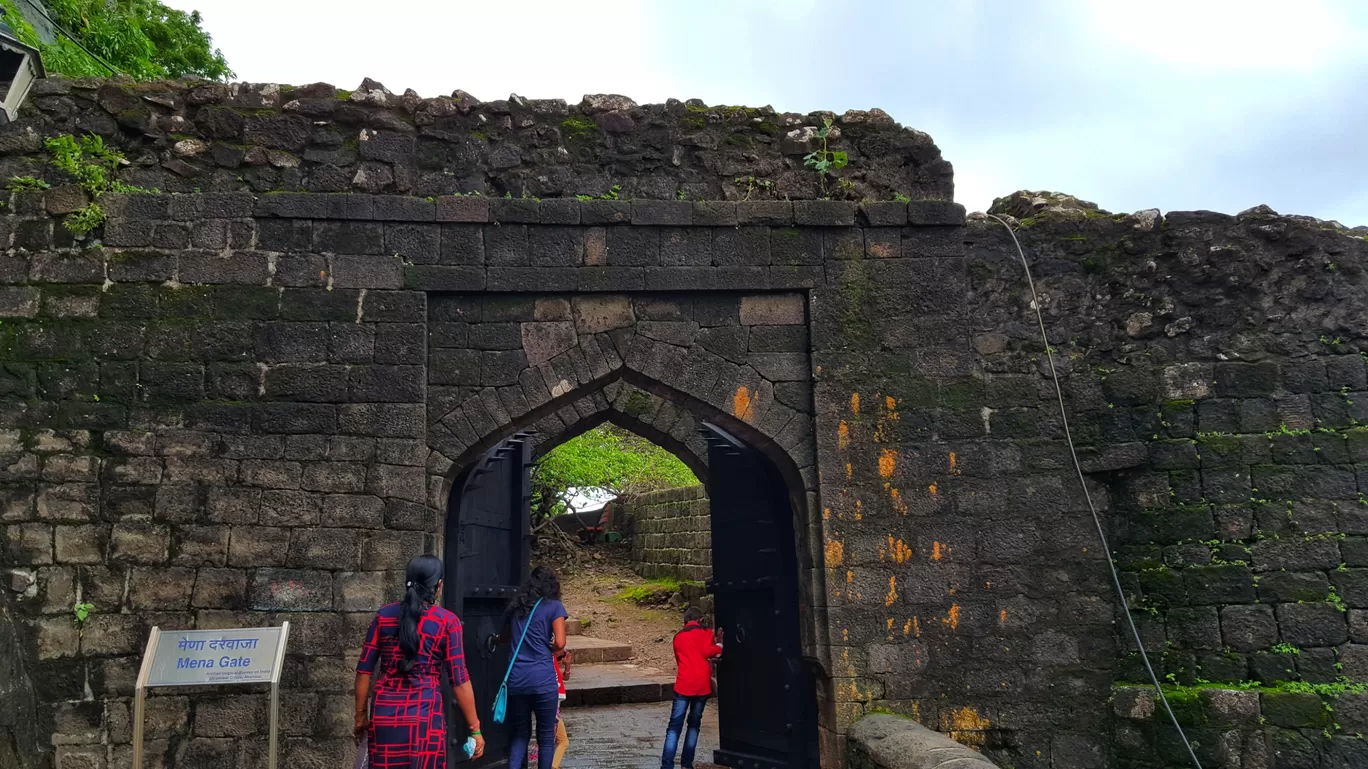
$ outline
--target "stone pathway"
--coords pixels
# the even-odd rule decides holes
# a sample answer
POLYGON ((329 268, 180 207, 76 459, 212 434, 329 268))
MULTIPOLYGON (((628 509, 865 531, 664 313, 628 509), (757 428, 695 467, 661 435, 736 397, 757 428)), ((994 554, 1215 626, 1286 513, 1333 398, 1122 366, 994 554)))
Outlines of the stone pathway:
MULTIPOLYGON (((563 712, 570 744, 561 769, 658 769, 670 710, 670 702, 599 707, 566 708, 563 712)), ((695 769, 707 768, 717 745, 718 724, 715 703, 711 701, 705 711, 696 756, 695 769)))

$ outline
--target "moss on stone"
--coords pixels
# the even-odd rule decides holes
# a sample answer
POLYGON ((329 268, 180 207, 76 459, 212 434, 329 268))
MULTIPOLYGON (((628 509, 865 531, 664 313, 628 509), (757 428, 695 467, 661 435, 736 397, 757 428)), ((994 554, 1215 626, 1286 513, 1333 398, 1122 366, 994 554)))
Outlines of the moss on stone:
POLYGON ((563 135, 567 140, 578 141, 588 138, 598 132, 598 125, 591 119, 583 117, 570 117, 560 123, 563 135))

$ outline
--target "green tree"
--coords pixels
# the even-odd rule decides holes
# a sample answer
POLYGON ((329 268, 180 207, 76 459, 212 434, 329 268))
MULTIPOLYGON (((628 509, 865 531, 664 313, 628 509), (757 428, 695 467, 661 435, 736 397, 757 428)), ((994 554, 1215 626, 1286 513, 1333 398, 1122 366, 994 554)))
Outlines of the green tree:
POLYGON ((602 488, 619 495, 698 484, 698 479, 678 457, 650 441, 613 425, 601 425, 567 441, 546 454, 537 465, 532 477, 534 514, 537 524, 566 511, 566 490, 573 488, 602 488))
POLYGON ((214 80, 224 80, 234 75, 221 52, 213 46, 211 36, 201 28, 202 18, 197 11, 188 13, 167 7, 156 0, 45 0, 48 15, 81 43, 80 47, 58 31, 54 43, 43 43, 13 0, 0 0, 5 21, 22 41, 39 49, 47 72, 77 77, 110 75, 108 68, 81 48, 83 46, 118 71, 139 80, 171 79, 192 75, 214 80))

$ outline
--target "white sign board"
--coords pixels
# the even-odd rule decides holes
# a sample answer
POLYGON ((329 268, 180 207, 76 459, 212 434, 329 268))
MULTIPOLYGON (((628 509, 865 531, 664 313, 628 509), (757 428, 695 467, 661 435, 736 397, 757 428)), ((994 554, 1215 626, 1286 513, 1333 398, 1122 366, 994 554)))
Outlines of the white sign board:
POLYGON ((159 634, 145 685, 150 687, 169 686, 268 683, 274 681, 284 635, 280 627, 243 629, 166 631, 159 634))
POLYGON ((143 769, 143 739, 146 691, 148 687, 266 683, 271 684, 267 769, 277 768, 279 689, 280 675, 289 634, 289 622, 278 627, 235 629, 163 631, 154 626, 151 630, 135 687, 132 758, 133 769, 143 769))

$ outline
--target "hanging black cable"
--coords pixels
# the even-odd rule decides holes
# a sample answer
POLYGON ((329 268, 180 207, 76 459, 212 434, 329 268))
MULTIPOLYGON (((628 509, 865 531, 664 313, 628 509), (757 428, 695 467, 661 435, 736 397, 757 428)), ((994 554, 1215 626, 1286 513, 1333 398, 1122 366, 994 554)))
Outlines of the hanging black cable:
POLYGON ((1007 229, 1018 252, 1031 296, 1033 307, 1057 397, 1063 431, 1079 483, 1095 524, 1098 537, 1111 573, 1113 588, 1153 687, 1188 753, 1190 760, 1196 769, 1203 769, 1189 740, 1172 709, 1153 668, 1138 628, 1132 617, 1105 531, 1087 485, 1070 430, 1064 396, 1054 361, 1052 349, 1049 343, 1040 302, 1026 257, 1014 230, 1004 219, 992 214, 986 214, 1007 229))

